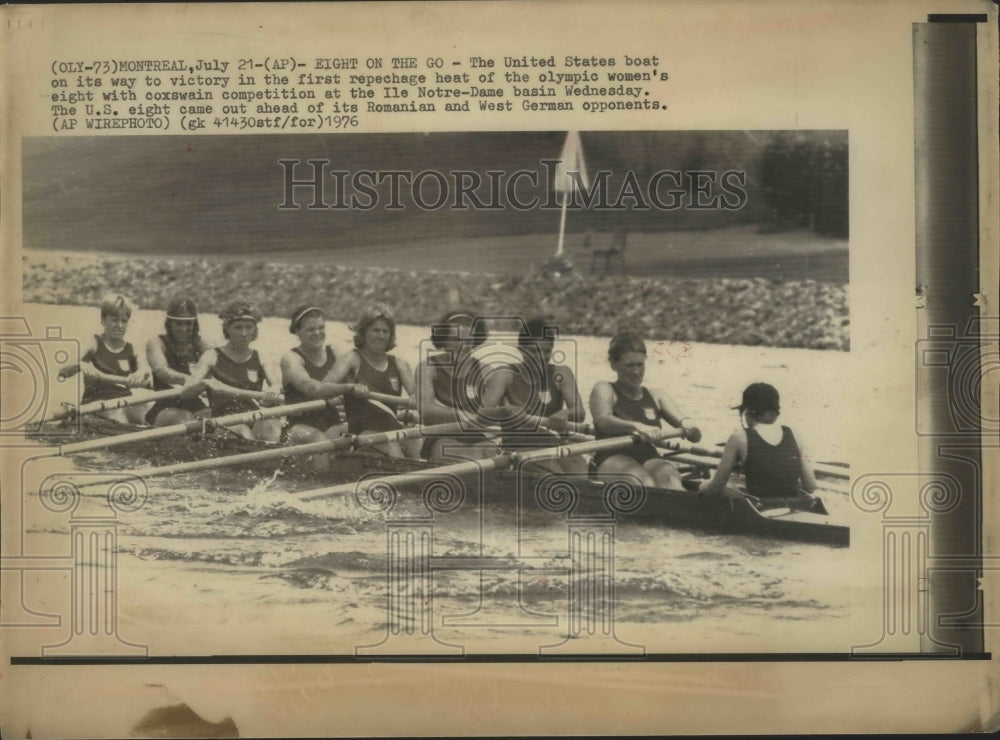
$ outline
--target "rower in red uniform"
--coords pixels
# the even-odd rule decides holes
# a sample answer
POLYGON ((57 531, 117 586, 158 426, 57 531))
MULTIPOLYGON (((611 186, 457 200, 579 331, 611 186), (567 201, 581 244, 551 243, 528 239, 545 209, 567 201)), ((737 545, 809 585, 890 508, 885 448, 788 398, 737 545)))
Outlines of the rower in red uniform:
MULTIPOLYGON (((200 337, 197 305, 188 296, 178 296, 168 303, 164 325, 164 333, 150 339, 146 346, 146 355, 153 374, 153 387, 156 391, 185 386, 190 377, 192 367, 209 348, 207 343, 200 337)), ((196 418, 204 418, 210 416, 210 410, 204 400, 199 396, 158 399, 145 416, 145 420, 154 426, 162 426, 188 422, 196 418)))
MULTIPOLYGON (((281 395, 274 390, 277 373, 273 370, 269 373, 256 349, 249 346, 258 338, 258 325, 262 318, 256 307, 246 301, 235 301, 223 308, 219 315, 226 343, 220 347, 205 351, 187 382, 189 387, 199 386, 203 389, 207 389, 212 416, 217 417, 250 411, 262 406, 273 406, 282 403, 281 395)), ((269 418, 256 420, 252 425, 242 424, 228 427, 246 438, 272 442, 279 441, 282 424, 281 419, 269 418)))
MULTIPOLYGON (((334 383, 326 380, 337 359, 332 347, 326 343, 326 317, 324 311, 314 304, 304 304, 295 308, 290 319, 289 332, 299 337, 299 344, 283 356, 280 363, 285 403, 290 404, 326 398, 329 402, 326 408, 299 413, 288 417, 290 425, 286 440, 291 444, 302 444, 338 438, 348 432, 341 397, 347 394, 364 394, 365 386, 354 383, 334 383)), ((329 455, 317 455, 312 458, 314 469, 318 472, 329 470, 329 455)))
POLYGON ((748 494, 759 498, 796 496, 804 492, 811 493, 817 488, 813 469, 801 441, 788 426, 775 424, 780 413, 780 398, 777 389, 766 383, 758 382, 747 386, 743 391, 741 404, 735 408, 740 414, 741 428, 731 434, 713 478, 701 486, 701 491, 719 494, 725 492, 740 495, 738 491, 725 487, 735 466, 742 465, 748 494))
MULTIPOLYGON (((509 451, 555 446, 561 443, 557 432, 566 430, 568 422, 583 422, 586 412, 573 372, 569 366, 551 362, 558 327, 538 317, 523 323, 518 338, 518 347, 522 357, 522 362, 492 371, 486 380, 482 397, 483 405, 492 413, 494 407, 503 406, 510 410, 509 420, 504 422, 503 447, 509 451)), ((585 473, 588 466, 582 458, 574 456, 560 459, 531 463, 536 467, 552 472, 585 473)))
POLYGON ((449 456, 471 459, 482 459, 493 457, 497 452, 497 442, 475 428, 480 425, 478 412, 482 405, 480 395, 483 379, 483 368, 472 352, 486 340, 486 334, 471 314, 461 311, 454 311, 446 314, 432 329, 431 341, 437 352, 429 355, 419 363, 417 373, 418 408, 422 424, 460 423, 466 426, 464 431, 446 437, 426 436, 420 456, 428 459, 449 456))
MULTIPOLYGON (((645 344, 639 336, 631 332, 625 332, 612 337, 609 349, 609 361, 618 376, 615 382, 598 381, 590 395, 590 408, 598 438, 616 437, 637 432, 640 436, 661 428, 661 419, 683 430, 686 438, 697 442, 701 433, 679 409, 676 403, 662 390, 643 386, 646 358, 645 344)), ((634 475, 645 485, 676 490, 682 489, 682 482, 676 467, 670 462, 660 457, 655 445, 647 438, 625 448, 597 453, 593 462, 594 469, 601 473, 634 475)))
MULTIPOLYGON (((381 394, 403 397, 403 391, 411 398, 415 393, 414 373, 407 362, 388 352, 396 345, 396 324, 390 309, 380 303, 365 310, 359 320, 353 327, 355 349, 340 358, 326 379, 333 384, 350 380, 365 387, 369 391, 381 394)), ((350 432, 356 434, 396 430, 403 427, 394 410, 383 404, 359 395, 348 395, 344 400, 350 432)), ((402 442, 395 442, 374 446, 392 457, 419 457, 420 440, 402 442)))
MULTIPOLYGON (((80 365, 68 366, 60 371, 62 375, 70 375, 79 370, 84 375, 84 389, 81 404, 130 396, 133 388, 149 388, 152 379, 150 369, 144 357, 136 353, 132 344, 125 340, 125 334, 136 305, 120 294, 112 294, 104 297, 99 311, 103 330, 101 334, 93 335, 93 341, 83 348, 80 365)), ((145 403, 105 412, 105 416, 123 423, 143 424, 145 415, 152 404, 145 403)))

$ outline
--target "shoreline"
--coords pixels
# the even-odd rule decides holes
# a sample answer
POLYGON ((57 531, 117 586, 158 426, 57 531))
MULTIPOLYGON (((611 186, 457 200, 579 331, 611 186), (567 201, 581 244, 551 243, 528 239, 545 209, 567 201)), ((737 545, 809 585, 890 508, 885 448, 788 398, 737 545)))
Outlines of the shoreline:
POLYGON ((264 315, 281 317, 309 296, 324 296, 320 303, 331 320, 353 321, 365 306, 378 302, 389 304, 401 324, 431 325, 450 307, 471 310, 485 316, 548 316, 560 325, 564 334, 601 337, 629 328, 652 340, 849 351, 850 322, 846 286, 809 280, 779 282, 761 278, 666 278, 584 275, 574 272, 561 276, 530 275, 521 277, 467 272, 418 271, 391 267, 369 267, 271 262, 256 259, 243 262, 192 257, 156 258, 111 254, 81 254, 26 249, 23 258, 23 301, 50 304, 97 305, 106 292, 121 292, 139 303, 140 308, 162 309, 175 293, 191 294, 203 312, 214 312, 236 297, 255 302, 264 315))

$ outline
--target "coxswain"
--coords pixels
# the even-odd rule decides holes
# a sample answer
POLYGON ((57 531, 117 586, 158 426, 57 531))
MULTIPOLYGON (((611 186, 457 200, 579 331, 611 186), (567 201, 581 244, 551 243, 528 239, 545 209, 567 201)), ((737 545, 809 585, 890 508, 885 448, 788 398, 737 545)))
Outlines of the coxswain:
POLYGON ((637 334, 630 332, 616 334, 611 340, 608 355, 610 365, 618 377, 614 382, 600 381, 593 388, 590 398, 590 408, 598 439, 633 434, 637 435, 637 441, 629 447, 596 453, 592 465, 596 472, 603 474, 628 474, 636 477, 645 485, 674 490, 682 490, 682 480, 674 464, 660 456, 649 434, 660 429, 662 420, 683 431, 686 438, 697 442, 702 433, 679 409, 676 403, 662 390, 643 386, 647 354, 645 344, 637 334))
POLYGON ((780 411, 780 396, 775 386, 762 382, 751 383, 744 389, 740 405, 734 408, 740 415, 740 428, 732 433, 727 441, 719 464, 712 478, 701 486, 700 491, 717 494, 726 493, 741 495, 726 486, 734 469, 741 465, 745 478, 747 493, 758 498, 789 497, 813 492, 817 488, 814 471, 801 440, 788 426, 776 424, 780 411))

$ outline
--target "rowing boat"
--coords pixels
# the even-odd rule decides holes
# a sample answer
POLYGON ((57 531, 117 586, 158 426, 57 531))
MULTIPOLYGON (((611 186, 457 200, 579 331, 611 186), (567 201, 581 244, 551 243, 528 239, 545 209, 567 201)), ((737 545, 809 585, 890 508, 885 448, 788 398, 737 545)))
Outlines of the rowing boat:
MULTIPOLYGON (((576 479, 571 481, 558 481, 564 488, 559 492, 560 500, 567 496, 566 482, 572 483, 572 495, 579 496, 574 515, 614 516, 617 521, 633 521, 683 529, 724 534, 735 534, 804 542, 847 548, 850 543, 850 527, 833 522, 821 499, 808 495, 768 498, 756 498, 743 495, 713 495, 694 490, 677 490, 623 486, 614 482, 576 479)), ((556 481, 530 476, 518 482, 516 473, 506 471, 498 474, 498 485, 520 487, 522 502, 525 492, 532 491, 536 500, 546 495, 556 481)))
MULTIPOLYGON (((553 510, 552 498, 575 501, 572 516, 595 516, 691 530, 791 540, 841 547, 850 546, 850 528, 833 522, 820 499, 806 495, 773 499, 742 496, 704 494, 696 490, 673 490, 648 488, 612 480, 600 481, 589 478, 530 473, 506 463, 482 475, 481 466, 471 463, 468 473, 457 477, 470 492, 482 485, 489 495, 465 497, 501 507, 517 506, 526 522, 553 510)), ((282 475, 296 482, 341 484, 350 490, 360 480, 405 480, 398 486, 401 496, 420 495, 441 469, 439 461, 393 459, 378 453, 355 450, 338 455, 327 474, 314 473, 305 455, 281 460, 282 475)), ((252 460, 253 454, 266 450, 279 450, 277 445, 247 439, 221 428, 196 436, 176 436, 150 443, 136 442, 109 458, 106 453, 87 461, 105 469, 111 462, 144 460, 162 464, 245 455, 252 460)), ((91 415, 78 420, 73 440, 128 434, 145 428, 91 415)), ((67 440, 65 426, 45 426, 33 435, 38 441, 64 444, 67 440)), ((272 474, 276 464, 267 460, 238 466, 241 473, 260 477, 272 474)), ((695 457, 675 454, 687 473, 703 472, 710 463, 695 457)), ((696 480, 687 481, 695 489, 696 480)))

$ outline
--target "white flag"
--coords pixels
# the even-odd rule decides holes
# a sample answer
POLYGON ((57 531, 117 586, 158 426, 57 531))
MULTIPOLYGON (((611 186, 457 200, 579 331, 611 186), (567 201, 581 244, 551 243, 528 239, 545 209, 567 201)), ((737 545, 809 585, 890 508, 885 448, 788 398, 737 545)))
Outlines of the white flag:
POLYGON ((556 191, 562 193, 572 193, 576 186, 577 181, 570 177, 569 173, 579 173, 579 183, 585 188, 589 190, 589 183, 580 136, 577 131, 570 131, 567 135, 560 157, 561 161, 556 167, 555 182, 556 191))

